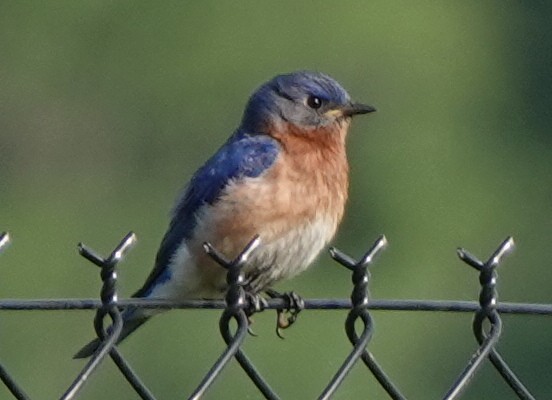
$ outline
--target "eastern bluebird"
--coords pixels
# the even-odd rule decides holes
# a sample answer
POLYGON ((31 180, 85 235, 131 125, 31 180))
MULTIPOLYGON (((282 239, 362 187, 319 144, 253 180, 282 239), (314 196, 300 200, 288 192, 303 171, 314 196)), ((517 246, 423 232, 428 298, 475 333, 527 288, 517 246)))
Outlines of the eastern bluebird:
MULTIPOLYGON (((333 237, 342 218, 348 194, 348 165, 345 148, 345 141, 352 116, 376 111, 370 106, 352 102, 349 95, 338 82, 325 74, 303 71, 277 76, 257 89, 247 103, 241 124, 225 143, 192 177, 176 204, 168 230, 162 241, 155 260, 155 266, 144 284, 132 297, 158 299, 220 298, 225 290, 225 270, 207 256, 202 245, 207 241, 229 258, 235 257, 255 235, 260 235, 261 243, 250 256, 243 269, 246 279, 245 289, 250 293, 257 294, 270 288, 275 282, 292 277, 305 270, 333 237)), ((129 307, 123 311, 124 326, 119 342, 159 311, 129 307)), ((96 339, 81 349, 74 358, 89 357, 101 343, 96 339)))

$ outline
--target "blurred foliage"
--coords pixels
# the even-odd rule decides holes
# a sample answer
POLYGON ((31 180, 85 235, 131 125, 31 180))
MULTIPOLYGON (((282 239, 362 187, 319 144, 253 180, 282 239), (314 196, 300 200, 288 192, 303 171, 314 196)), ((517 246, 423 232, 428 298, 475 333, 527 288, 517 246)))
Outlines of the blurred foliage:
MULTIPOLYGON (((548 2, 478 1, 450 2, 285 2, 5 1, 0 4, 0 230, 10 230, 15 243, 2 257, 1 298, 97 297, 100 284, 98 271, 75 253, 78 240, 106 254, 129 229, 137 232, 140 241, 119 270, 121 294, 127 297, 147 276, 174 197, 195 170, 238 125, 246 98, 259 84, 278 73, 301 69, 321 70, 341 81, 354 98, 376 106, 379 113, 356 120, 349 138, 352 184, 347 216, 334 243, 352 255, 360 255, 379 234, 384 232, 392 243, 373 269, 372 296, 380 298, 475 299, 478 293, 477 274, 456 260, 454 250, 460 244, 484 259, 506 235, 514 235, 518 248, 500 269, 499 291, 502 300, 551 303, 552 255, 548 249, 552 236, 552 165, 550 128, 552 124, 552 8, 548 2)), ((375 312, 376 332, 370 348, 402 390, 412 399, 439 398, 464 366, 476 345, 471 335, 471 315, 375 312)), ((91 312, 2 313, 0 359, 33 398, 58 398, 83 365, 70 357, 93 333, 91 312)), ((313 398, 319 393, 350 350, 342 328, 345 312, 306 312, 284 342, 274 337, 272 312, 254 318, 259 338, 249 338, 245 349, 283 398, 313 398)), ((191 392, 224 347, 217 330, 218 312, 174 311, 154 319, 121 348, 159 399, 182 397, 191 392)), ((552 338, 551 322, 543 317, 507 317, 500 350, 536 396, 542 398, 550 393, 552 338)), ((306 297, 347 297, 350 292, 349 275, 323 255, 312 270, 279 288, 294 289, 306 297)), ((91 379, 81 398, 137 398, 109 361, 91 379)), ((259 394, 236 365, 231 365, 209 393, 208 398, 259 398, 259 394)), ((340 389, 337 399, 385 397, 367 371, 358 366, 340 389)), ((465 395, 466 399, 501 399, 514 398, 490 367, 485 368, 465 395)), ((0 397, 9 397, 2 387, 0 397)))

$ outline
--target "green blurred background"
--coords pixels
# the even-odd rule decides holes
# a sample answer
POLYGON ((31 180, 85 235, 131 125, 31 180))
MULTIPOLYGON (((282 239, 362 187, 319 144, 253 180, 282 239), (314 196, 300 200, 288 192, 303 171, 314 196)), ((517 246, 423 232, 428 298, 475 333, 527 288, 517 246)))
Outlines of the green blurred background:
MULTIPOLYGON (((139 243, 120 267, 120 297, 129 296, 146 278, 175 197, 194 171, 238 125, 246 99, 257 86, 277 73, 306 68, 326 72, 339 80, 355 99, 377 106, 378 113, 356 120, 348 140, 352 180, 347 215, 334 244, 357 257, 383 232, 391 243, 373 268, 372 295, 377 298, 477 299, 477 274, 455 258, 455 247, 462 246, 485 259, 507 235, 513 235, 518 247, 500 268, 499 288, 501 300, 551 303, 552 165, 550 128, 552 124, 552 8, 548 2, 487 1, 443 2, 231 2, 3 1, 0 5, 0 228, 11 232, 14 244, 1 256, 0 298, 98 297, 100 286, 98 270, 77 255, 76 243, 82 241, 106 255, 128 230, 137 232, 139 243)), ((374 312, 376 331, 370 347, 387 372, 410 399, 430 399, 442 396, 476 349, 468 314, 374 312)), ((255 316, 256 338, 248 338, 245 350, 283 399, 316 398, 351 349, 343 331, 345 311, 306 311, 283 341, 274 336, 274 313, 255 316)), ((91 311, 61 312, 3 312, 0 316, 0 360, 33 398, 58 398, 85 363, 70 358, 93 334, 91 311)), ((218 332, 219 311, 179 311, 157 317, 123 344, 121 350, 160 400, 187 397, 224 348, 218 332)), ((552 390, 552 320, 544 317, 505 316, 500 351, 537 398, 547 398, 552 390)), ((324 255, 309 272, 277 289, 298 291, 305 297, 347 297, 351 289, 349 273, 324 255)), ((104 362, 83 391, 81 399, 138 398, 109 362, 104 362)), ((260 395, 236 364, 232 362, 205 398, 258 399, 260 395)), ((336 399, 386 398, 367 370, 359 364, 339 390, 336 399)), ((515 397, 488 364, 465 393, 464 399, 509 399, 515 397)), ((0 387, 0 398, 10 398, 7 390, 0 387)))

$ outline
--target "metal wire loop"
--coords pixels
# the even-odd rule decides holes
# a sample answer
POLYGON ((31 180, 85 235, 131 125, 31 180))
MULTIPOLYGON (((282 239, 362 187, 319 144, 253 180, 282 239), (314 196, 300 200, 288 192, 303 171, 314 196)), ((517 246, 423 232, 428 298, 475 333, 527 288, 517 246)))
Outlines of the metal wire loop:
POLYGON ((352 257, 334 248, 329 251, 333 259, 353 272, 352 277, 353 288, 351 296, 351 309, 348 314, 345 324, 346 333, 353 347, 351 352, 318 399, 328 399, 337 389, 357 361, 362 360, 392 399, 403 399, 404 397, 378 364, 373 356, 366 348, 373 334, 373 321, 368 309, 369 303, 368 286, 370 279, 369 267, 378 253, 387 246, 387 238, 382 234, 364 255, 357 261, 352 257), (359 318, 363 323, 363 328, 360 337, 356 332, 356 322, 359 318))
POLYGON ((149 391, 115 348, 123 328, 123 321, 121 313, 117 305, 117 295, 116 288, 117 276, 115 268, 122 259, 124 255, 136 241, 135 233, 129 232, 114 249, 108 257, 103 258, 80 242, 78 246, 79 253, 85 258, 101 268, 100 274, 102 281, 102 286, 100 294, 102 305, 98 310, 94 319, 94 326, 97 336, 100 340, 100 345, 82 370, 61 398, 63 400, 69 400, 74 398, 82 388, 84 384, 92 373, 99 365, 104 358, 109 354, 123 375, 141 398, 150 400, 155 398, 149 391), (106 315, 110 317, 111 323, 108 328, 105 328, 106 315))
POLYGON ((484 359, 488 357, 507 383, 521 399, 533 399, 533 397, 511 370, 504 361, 495 348, 502 332, 502 321, 497 311, 498 303, 498 294, 496 289, 497 279, 496 269, 504 256, 514 248, 514 242, 512 237, 507 237, 498 247, 485 263, 481 261, 464 249, 458 249, 457 253, 461 260, 479 271, 479 281, 481 286, 479 301, 480 308, 476 311, 472 326, 473 332, 480 346, 474 354, 466 367, 446 394, 444 399, 449 400, 458 398, 481 365, 484 359), (490 324, 490 330, 486 334, 483 324, 486 319, 490 324))
MULTIPOLYGON (((552 304, 538 304, 498 303, 497 269, 502 259, 513 247, 514 243, 511 237, 506 238, 485 263, 462 248, 457 250, 459 258, 479 272, 480 289, 478 302, 425 300, 370 300, 368 289, 371 277, 369 267, 378 253, 388 243, 382 235, 358 261, 336 248, 330 249, 331 257, 351 271, 352 288, 350 299, 305 299, 305 309, 334 310, 349 310, 345 322, 346 334, 353 348, 323 391, 319 399, 329 399, 336 391, 354 365, 361 359, 391 399, 406 399, 379 365, 367 347, 375 331, 371 310, 436 311, 474 312, 472 330, 479 346, 460 375, 443 398, 447 400, 457 399, 467 386, 487 357, 519 399, 527 400, 535 399, 496 350, 503 327, 500 313, 543 315, 552 315, 552 304)), ((189 398, 198 399, 202 397, 231 359, 235 358, 265 399, 275 400, 279 398, 242 350, 249 327, 249 315, 255 311, 251 306, 257 299, 245 290, 246 284, 241 269, 261 241, 256 236, 234 260, 229 260, 209 243, 204 244, 205 251, 225 269, 228 288, 224 302, 220 300, 192 300, 180 301, 133 299, 118 300, 116 288, 117 281, 116 266, 137 238, 130 232, 105 259, 83 244, 79 244, 79 252, 87 259, 101 268, 100 276, 103 281, 99 299, 68 299, 24 300, 0 299, 0 310, 44 310, 97 309, 93 325, 100 341, 98 348, 60 399, 65 400, 75 399, 85 384, 105 357, 109 355, 134 390, 141 399, 156 400, 153 395, 142 382, 116 347, 123 327, 122 309, 129 306, 148 309, 186 308, 223 309, 219 322, 219 330, 227 346, 189 398)), ((9 374, 4 366, 0 363, 0 379, 17 400, 29 400, 28 396, 9 374)), ((266 308, 275 309, 285 307, 284 299, 274 298, 263 304, 266 308)), ((0 252, 4 251, 10 239, 7 233, 0 233, 0 252)))
POLYGON ((227 270, 226 278, 228 286, 226 297, 226 307, 219 321, 220 332, 226 343, 227 347, 192 394, 189 399, 200 399, 233 356, 234 356, 249 377, 266 399, 278 399, 278 397, 240 348, 247 335, 249 324, 245 309, 248 304, 243 286, 245 281, 241 269, 246 262, 249 256, 261 243, 258 235, 251 240, 234 260, 229 260, 209 243, 204 244, 205 251, 216 262, 227 270), (230 328, 230 322, 233 318, 237 323, 237 331, 232 335, 230 328))

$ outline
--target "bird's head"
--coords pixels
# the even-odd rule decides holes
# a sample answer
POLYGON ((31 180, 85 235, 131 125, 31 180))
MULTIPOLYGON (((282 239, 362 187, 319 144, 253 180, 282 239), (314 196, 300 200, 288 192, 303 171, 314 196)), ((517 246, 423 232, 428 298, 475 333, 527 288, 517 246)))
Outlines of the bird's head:
POLYGON ((288 74, 279 75, 264 84, 253 93, 246 107, 241 127, 249 133, 262 133, 271 134, 270 130, 290 126, 296 131, 311 131, 328 128, 332 126, 346 127, 352 116, 372 112, 376 109, 367 105, 352 102, 349 95, 337 81, 324 74, 315 72, 302 71, 288 74))

